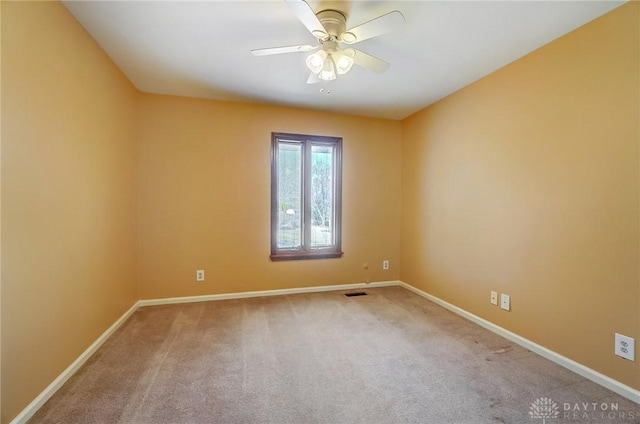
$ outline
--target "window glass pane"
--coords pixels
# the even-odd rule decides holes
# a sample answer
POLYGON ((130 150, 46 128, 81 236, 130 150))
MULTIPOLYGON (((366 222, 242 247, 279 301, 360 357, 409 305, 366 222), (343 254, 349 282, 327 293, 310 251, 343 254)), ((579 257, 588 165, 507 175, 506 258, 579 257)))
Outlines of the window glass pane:
POLYGON ((333 207, 334 199, 333 189, 334 185, 333 178, 334 150, 333 146, 325 145, 317 145, 313 144, 311 150, 311 248, 331 247, 334 243, 333 207))
POLYGON ((302 245, 302 183, 302 146, 298 144, 293 144, 279 143, 278 150, 278 209, 277 244, 278 248, 291 249, 299 249, 302 245))

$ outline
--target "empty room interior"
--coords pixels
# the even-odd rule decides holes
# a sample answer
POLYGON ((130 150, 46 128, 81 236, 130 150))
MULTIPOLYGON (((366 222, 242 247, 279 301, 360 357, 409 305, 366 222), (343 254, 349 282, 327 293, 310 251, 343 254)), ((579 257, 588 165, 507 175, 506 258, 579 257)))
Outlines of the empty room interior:
MULTIPOLYGON (((44 422, 460 422, 640 422, 640 4, 636 2, 343 2, 278 0, 255 2, 119 2, 1 1, 1 294, 1 423, 44 422), (310 136, 309 152, 332 152, 330 217, 313 213, 315 194, 301 195, 300 209, 280 201, 285 153, 310 136), (351 45, 366 33, 356 26, 379 17, 395 30, 351 45), (348 70, 333 58, 338 73, 326 78, 327 54, 347 56, 348 70), (300 45, 296 51, 270 55, 272 47, 300 45), (304 223, 282 230, 281 223, 299 215, 304 223), (322 69, 313 70, 312 52, 323 54, 322 69), (310 33, 316 13, 326 31, 310 33), (294 245, 280 244, 282 234, 295 236, 294 245)), ((301 175, 323 162, 304 158, 301 175)), ((315 190, 311 179, 299 192, 315 190)))

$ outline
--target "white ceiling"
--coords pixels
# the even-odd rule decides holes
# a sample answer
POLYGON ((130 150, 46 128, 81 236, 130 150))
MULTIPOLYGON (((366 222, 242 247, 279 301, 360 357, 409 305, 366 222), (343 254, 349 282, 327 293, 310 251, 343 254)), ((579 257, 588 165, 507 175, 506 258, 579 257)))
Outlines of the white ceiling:
POLYGON ((393 119, 401 119, 413 113, 624 3, 620 1, 333 1, 308 0, 313 10, 336 9, 348 13, 348 28, 393 10, 400 10, 408 21, 402 30, 358 43, 355 47, 390 63, 391 67, 381 75, 354 66, 351 72, 332 82, 310 85, 306 83, 309 72, 304 64, 305 52, 259 57, 250 54, 251 49, 302 44, 317 44, 315 40, 282 0, 240 1, 67 1, 63 3, 103 48, 137 88, 143 92, 225 100, 277 104, 393 119))

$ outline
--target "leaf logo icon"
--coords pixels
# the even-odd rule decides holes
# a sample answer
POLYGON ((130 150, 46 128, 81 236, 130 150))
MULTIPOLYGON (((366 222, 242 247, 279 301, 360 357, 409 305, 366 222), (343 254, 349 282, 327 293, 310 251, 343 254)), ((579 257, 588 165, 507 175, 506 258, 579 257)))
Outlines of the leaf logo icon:
POLYGON ((529 414, 531 418, 536 419, 542 419, 542 424, 546 424, 546 419, 558 418, 560 413, 559 408, 557 403, 551 399, 546 397, 542 397, 535 400, 531 405, 529 409, 529 414))

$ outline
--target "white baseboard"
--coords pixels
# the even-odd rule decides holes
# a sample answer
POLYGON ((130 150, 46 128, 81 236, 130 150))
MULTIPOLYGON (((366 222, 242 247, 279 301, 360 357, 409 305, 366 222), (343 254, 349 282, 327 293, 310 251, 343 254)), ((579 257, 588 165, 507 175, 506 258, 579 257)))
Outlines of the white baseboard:
POLYGON ((487 329, 584 377, 630 400, 640 404, 640 391, 630 387, 518 335, 445 301, 401 281, 384 281, 380 282, 347 284, 341 285, 323 286, 223 294, 155 299, 139 300, 112 325, 41 393, 17 416, 9 424, 25 424, 44 404, 95 352, 139 307, 186 303, 292 294, 361 289, 372 287, 401 286, 487 329))
POLYGON ((445 308, 507 339, 543 357, 600 385, 632 401, 640 404, 640 391, 626 385, 564 356, 549 349, 488 321, 432 295, 403 282, 399 282, 399 285, 445 308))
POLYGON ((139 307, 137 302, 117 320, 68 367, 46 388, 23 410, 9 424, 25 424, 51 397, 98 349, 139 307))
POLYGON ((257 297, 273 296, 294 294, 320 292, 345 290, 362 289, 370 287, 375 287, 396 286, 402 284, 398 281, 381 281, 383 282, 360 283, 324 286, 306 287, 287 289, 270 290, 208 295, 154 299, 139 300, 139 307, 186 303, 201 302, 234 299, 257 297))

